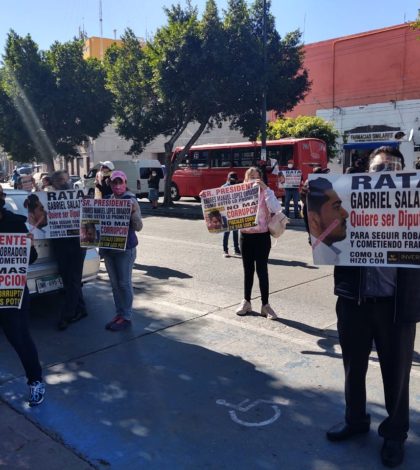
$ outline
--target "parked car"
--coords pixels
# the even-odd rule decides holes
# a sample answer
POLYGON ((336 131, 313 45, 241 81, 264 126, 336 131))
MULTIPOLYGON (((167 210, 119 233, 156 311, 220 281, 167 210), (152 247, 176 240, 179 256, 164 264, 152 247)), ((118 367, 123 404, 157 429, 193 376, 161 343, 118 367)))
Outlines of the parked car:
MULTIPOLYGON (((29 266, 27 282, 29 291, 32 296, 59 291, 63 288, 62 280, 58 272, 58 268, 53 255, 49 239, 35 240, 35 247, 38 253, 38 258, 36 262, 29 266)), ((84 283, 95 279, 99 270, 99 265, 100 259, 97 251, 94 247, 87 249, 83 270, 82 281, 84 283)), ((22 215, 27 216, 27 210, 23 205, 28 193, 28 192, 20 190, 6 190, 5 208, 22 215)))
POLYGON ((69 175, 69 176, 74 188, 77 189, 75 185, 80 179, 80 176, 76 175, 69 175))
MULTIPOLYGON (((161 163, 156 159, 141 159, 137 160, 123 160, 113 161, 116 170, 124 171, 127 176, 127 185, 132 192, 135 193, 138 198, 146 197, 148 193, 148 181, 150 170, 151 168, 159 172, 161 179, 159 183, 159 193, 163 195, 164 189, 164 173, 161 163)), ((95 190, 95 182, 96 174, 99 170, 102 164, 98 163, 88 172, 88 174, 75 183, 75 188, 77 184, 77 189, 82 189, 86 195, 93 197, 95 190)))

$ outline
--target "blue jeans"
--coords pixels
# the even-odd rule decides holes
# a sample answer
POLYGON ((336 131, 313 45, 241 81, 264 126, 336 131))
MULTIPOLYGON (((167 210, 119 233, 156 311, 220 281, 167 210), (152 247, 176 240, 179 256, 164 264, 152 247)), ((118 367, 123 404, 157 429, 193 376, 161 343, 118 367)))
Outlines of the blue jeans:
POLYGON ((106 268, 110 279, 115 306, 117 315, 122 315, 126 320, 131 320, 132 314, 133 295, 132 280, 132 271, 136 255, 136 248, 131 248, 124 251, 114 250, 102 250, 106 268))
POLYGON ((291 188, 289 189, 285 189, 285 215, 289 217, 289 212, 290 202, 293 198, 294 210, 294 214, 296 219, 299 215, 299 192, 298 188, 291 188))

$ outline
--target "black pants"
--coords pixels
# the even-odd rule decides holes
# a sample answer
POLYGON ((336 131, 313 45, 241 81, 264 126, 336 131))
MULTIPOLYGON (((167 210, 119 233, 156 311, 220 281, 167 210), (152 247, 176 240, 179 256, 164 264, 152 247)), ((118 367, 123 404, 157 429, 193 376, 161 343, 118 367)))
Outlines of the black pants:
POLYGON ((269 290, 268 267, 268 259, 271 247, 271 240, 269 232, 264 233, 248 234, 241 233, 240 242, 240 248, 242 253, 242 257, 244 272, 244 298, 249 301, 251 300, 251 296, 254 278, 255 268, 258 274, 262 305, 268 304, 269 290))
POLYGON ((29 294, 26 288, 25 291, 21 309, 12 308, 0 309, 0 324, 7 339, 18 355, 24 368, 28 382, 29 383, 36 381, 42 381, 42 373, 41 366, 39 362, 37 350, 30 334, 28 326, 29 306, 29 294))
POLYGON ((394 322, 394 298, 374 303, 363 302, 360 306, 354 301, 339 297, 337 301, 338 332, 343 358, 345 374, 346 421, 351 424, 358 424, 370 422, 366 412, 366 386, 365 381, 368 365, 369 356, 374 340, 380 364, 384 389, 385 403, 388 416, 379 427, 379 433, 382 437, 397 440, 406 440, 409 427, 409 383, 416 328, 416 323, 404 323, 400 324, 394 322))
MULTIPOLYGON (((238 231, 237 230, 233 230, 232 233, 233 237, 234 247, 235 252, 238 252, 239 250, 238 235, 238 231)), ((228 243, 230 232, 224 232, 223 237, 223 249, 226 253, 228 250, 228 243)))
POLYGON ((86 250, 81 248, 78 237, 63 239, 51 239, 51 245, 57 261, 59 272, 63 280, 64 290, 60 310, 60 318, 68 320, 78 313, 86 310, 82 289, 82 279, 83 265, 86 254, 86 250))

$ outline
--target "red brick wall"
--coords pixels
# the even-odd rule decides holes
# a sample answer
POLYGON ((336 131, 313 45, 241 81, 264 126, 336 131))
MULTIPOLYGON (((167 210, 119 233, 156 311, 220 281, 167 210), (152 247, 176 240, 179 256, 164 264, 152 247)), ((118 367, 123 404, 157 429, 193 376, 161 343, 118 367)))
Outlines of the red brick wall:
POLYGON ((315 115, 317 109, 329 109, 335 106, 342 107, 362 105, 399 100, 420 99, 420 32, 412 30, 409 25, 405 24, 351 36, 305 45, 305 66, 309 72, 312 88, 308 96, 287 116, 315 115))

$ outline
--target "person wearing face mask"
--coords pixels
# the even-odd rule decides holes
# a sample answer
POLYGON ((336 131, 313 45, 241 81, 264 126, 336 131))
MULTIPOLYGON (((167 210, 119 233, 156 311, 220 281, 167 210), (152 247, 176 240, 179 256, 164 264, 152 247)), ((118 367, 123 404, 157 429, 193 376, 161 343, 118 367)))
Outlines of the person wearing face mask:
POLYGON ((289 160, 287 165, 288 169, 286 170, 282 170, 279 174, 279 179, 281 184, 282 182, 285 192, 285 215, 289 218, 289 211, 290 203, 293 199, 294 211, 294 215, 295 219, 301 218, 299 212, 299 188, 301 184, 302 180, 302 172, 294 167, 294 163, 293 160, 289 160))
MULTIPOLYGON (((67 329, 70 323, 77 322, 88 315, 82 289, 82 276, 84 260, 86 255, 86 249, 80 246, 80 238, 77 236, 66 238, 55 238, 50 240, 50 244, 56 259, 59 273, 63 281, 63 285, 64 289, 61 298, 61 303, 59 311, 59 321, 57 326, 60 331, 67 329)), ((62 170, 54 172, 51 176, 51 184, 54 190, 66 190, 72 187, 68 173, 62 170)))
MULTIPOLYGON (((29 292, 25 285, 21 308, 0 308, 0 327, 2 328, 7 339, 17 353, 25 371, 29 388, 29 406, 35 406, 40 404, 44 401, 45 387, 42 376, 42 369, 38 357, 38 353, 29 331, 28 321, 29 313, 29 292)), ((2 186, 0 184, 0 233, 29 233, 25 223, 26 217, 13 213, 5 208, 5 197, 2 186)), ((26 235, 32 240, 29 258, 29 264, 35 263, 37 257, 37 253, 33 245, 33 235, 26 235)))
POLYGON ((135 196, 127 187, 127 178, 124 172, 120 171, 114 171, 110 177, 110 181, 113 194, 109 197, 112 199, 127 199, 131 201, 131 214, 126 246, 124 251, 119 250, 105 249, 100 250, 104 260, 111 284, 116 313, 113 319, 104 326, 108 331, 121 331, 131 326, 132 316, 133 293, 132 280, 132 271, 136 256, 136 247, 138 243, 137 237, 135 232, 141 230, 143 226, 140 208, 135 196))
POLYGON ((101 164, 100 170, 97 173, 95 179, 96 180, 95 185, 95 199, 100 199, 108 197, 112 194, 112 190, 110 184, 110 177, 112 172, 115 168, 114 164, 110 161, 103 161, 105 162, 100 162, 101 164))
MULTIPOLYGON (((337 325, 345 372, 345 421, 331 428, 327 433, 327 438, 332 441, 343 441, 368 432, 370 428, 370 416, 366 411, 366 376, 369 358, 373 343, 375 344, 381 368, 387 416, 379 426, 378 433, 384 440, 381 452, 382 463, 388 467, 395 467, 401 464, 404 458, 404 445, 409 427, 409 382, 416 330, 416 322, 420 321, 420 269, 384 267, 378 268, 336 266, 334 272, 334 293, 338 296, 336 310, 338 320, 337 325)), ((369 159, 369 172, 388 171, 401 171, 404 167, 404 157, 398 149, 391 147, 381 147, 372 152, 369 159)))
MULTIPOLYGON (((229 236, 231 232, 227 231, 229 232, 224 232, 223 237, 223 255, 226 259, 230 257, 228 247, 229 236)), ((234 172, 229 172, 226 183, 223 184, 222 187, 238 184, 238 175, 234 172)), ((234 245, 234 249, 235 255, 240 256, 241 252, 239 245, 239 239, 237 230, 233 230, 232 233, 234 245)))
POLYGON ((259 186, 259 195, 257 219, 257 225, 246 229, 241 229, 240 245, 242 256, 244 275, 244 298, 242 302, 235 312, 238 315, 242 316, 252 312, 251 298, 255 269, 257 272, 261 296, 261 315, 269 319, 274 320, 278 318, 276 314, 268 302, 269 296, 268 259, 271 248, 271 240, 268 225, 271 217, 271 213, 278 213, 281 209, 281 205, 275 196, 274 192, 263 182, 261 173, 259 169, 255 167, 250 167, 245 174, 244 183, 251 182, 259 186))
POLYGON ((160 176, 157 170, 155 169, 150 168, 149 172, 148 185, 149 190, 148 193, 148 197, 152 205, 152 208, 155 209, 158 207, 159 192, 159 188, 160 176))

